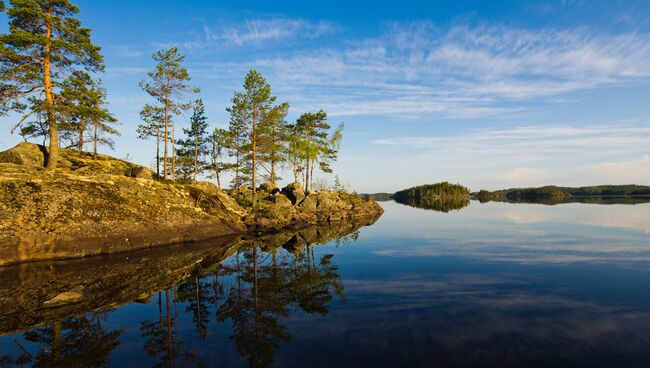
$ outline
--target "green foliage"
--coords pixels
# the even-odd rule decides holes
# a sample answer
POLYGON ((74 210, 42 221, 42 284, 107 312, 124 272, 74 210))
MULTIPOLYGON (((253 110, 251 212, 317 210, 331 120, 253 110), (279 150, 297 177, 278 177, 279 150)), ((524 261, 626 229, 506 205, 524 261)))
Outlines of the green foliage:
POLYGON ((231 146, 232 136, 230 131, 216 127, 208 138, 209 154, 210 162, 204 169, 209 170, 214 174, 209 175, 215 178, 219 187, 221 187, 221 178, 220 176, 222 172, 233 170, 234 164, 225 162, 225 153, 231 146))
POLYGON ((394 196, 395 201, 402 202, 426 198, 431 199, 448 199, 465 198, 469 199, 470 192, 468 188, 458 184, 451 184, 447 182, 442 182, 435 184, 430 184, 418 186, 396 192, 394 196))
POLYGON ((149 79, 140 81, 140 87, 158 102, 157 110, 157 114, 150 110, 153 115, 149 115, 152 119, 158 117, 158 112, 162 113, 163 167, 163 177, 166 178, 170 172, 173 180, 175 168, 174 169, 175 160, 174 153, 169 153, 168 143, 174 139, 170 135, 170 128, 173 133, 173 126, 170 119, 191 107, 191 103, 182 101, 183 95, 187 93, 198 93, 200 89, 189 86, 190 77, 188 71, 182 64, 185 58, 179 51, 177 47, 173 47, 167 50, 162 50, 155 52, 152 56, 156 64, 153 70, 147 73, 149 79), (172 158, 172 164, 171 171, 168 167, 170 158, 172 158))
POLYGON ((484 190, 479 191, 476 195, 481 202, 494 201, 529 202, 554 204, 566 201, 572 198, 586 197, 617 196, 645 196, 650 195, 650 186, 632 185, 603 185, 599 186, 591 186, 574 188, 568 187, 547 186, 538 188, 516 188, 496 191, 492 192, 484 190))
MULTIPOLYGON (((11 0, 7 14, 10 21, 9 33, 0 35, 0 109, 0 113, 5 113, 11 109, 23 115, 14 128, 15 129, 32 116, 42 114, 47 122, 50 141, 50 151, 48 167, 55 168, 58 156, 58 130, 57 113, 61 114, 68 113, 69 106, 62 105, 61 91, 65 77, 79 70, 98 72, 104 69, 100 48, 91 42, 90 29, 82 27, 80 21, 74 17, 80 10, 68 0, 11 0)), ((33 133, 35 129, 27 128, 33 133)))
MULTIPOLYGON (((291 140, 289 144, 290 151, 290 155, 304 173, 304 187, 307 189, 312 189, 313 179, 313 171, 316 164, 318 164, 321 171, 328 173, 332 173, 331 162, 336 161, 344 127, 342 123, 329 135, 329 131, 331 127, 327 122, 327 115, 323 110, 313 113, 305 113, 301 115, 294 126, 290 127, 292 136, 291 140)), ((293 171, 299 171, 295 167, 293 171)))
POLYGON ((113 150, 113 141, 104 134, 119 136, 119 132, 111 125, 116 123, 117 119, 103 106, 107 104, 106 97, 106 91, 101 85, 101 80, 94 81, 88 73, 76 71, 65 80, 62 87, 61 98, 62 113, 60 126, 63 133, 62 137, 69 137, 70 145, 76 145, 81 152, 85 142, 92 141, 94 145, 94 152, 97 153, 97 144, 107 145, 113 150), (86 133, 91 135, 86 137, 86 133))
POLYGON ((271 95, 271 87, 260 73, 255 70, 250 70, 246 75, 243 86, 243 91, 236 91, 232 99, 232 105, 226 109, 230 114, 230 127, 232 148, 236 157, 235 178, 234 187, 239 188, 242 184, 250 183, 253 188, 253 204, 255 201, 257 180, 261 169, 266 170, 272 180, 276 180, 275 171, 275 165, 281 159, 279 155, 282 150, 278 146, 283 136, 283 122, 288 110, 288 104, 276 104, 276 97, 271 95))
POLYGON ((196 180, 197 175, 203 171, 207 163, 204 158, 209 152, 209 139, 207 130, 208 126, 205 114, 205 109, 202 99, 197 99, 194 105, 193 114, 190 119, 190 128, 183 128, 183 133, 188 137, 184 140, 178 140, 177 143, 180 147, 177 152, 179 159, 179 169, 191 173, 193 180, 196 180))

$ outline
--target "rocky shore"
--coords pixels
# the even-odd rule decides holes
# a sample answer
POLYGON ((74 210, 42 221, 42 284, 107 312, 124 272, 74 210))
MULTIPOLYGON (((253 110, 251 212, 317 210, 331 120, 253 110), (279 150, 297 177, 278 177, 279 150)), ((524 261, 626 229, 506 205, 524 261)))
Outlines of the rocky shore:
POLYGON ((252 200, 252 189, 246 188, 234 194, 235 199, 214 185, 206 182, 183 184, 157 180, 149 169, 108 156, 100 155, 96 157, 70 150, 62 150, 58 170, 52 171, 43 170, 45 154, 42 146, 26 143, 22 143, 7 151, 0 152, 0 265, 29 261, 78 257, 122 252, 163 245, 200 241, 216 237, 253 232, 277 232, 285 228, 299 229, 314 224, 335 222, 366 217, 378 217, 384 212, 376 202, 350 194, 324 191, 306 192, 296 182, 281 190, 269 184, 263 184, 258 191, 258 204, 256 212, 246 205, 248 196, 252 200))

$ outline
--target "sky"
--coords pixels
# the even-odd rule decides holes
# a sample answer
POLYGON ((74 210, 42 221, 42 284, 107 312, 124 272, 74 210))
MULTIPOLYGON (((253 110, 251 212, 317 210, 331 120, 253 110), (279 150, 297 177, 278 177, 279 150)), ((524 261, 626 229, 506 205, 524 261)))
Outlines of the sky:
MULTIPOLYGON (((235 90, 240 90, 247 70, 256 69, 266 77, 279 101, 290 103, 289 122, 306 112, 324 109, 332 126, 345 122, 344 138, 334 172, 349 189, 361 192, 391 192, 415 185, 444 181, 462 183, 473 190, 545 185, 650 184, 650 1, 607 1, 567 0, 549 1, 321 1, 101 1, 77 0, 83 25, 93 30, 92 37, 105 56, 106 70, 102 77, 108 92, 109 109, 118 117, 121 134, 113 152, 104 147, 102 152, 152 166, 156 142, 136 139, 140 107, 153 101, 137 84, 153 66, 152 52, 175 45, 187 56, 185 65, 200 93, 190 98, 202 97, 211 127, 227 127, 229 117, 225 110, 235 90)), ((21 136, 9 134, 17 116, 0 117, 0 151, 21 142, 21 136)), ((8 30, 6 15, 0 13, 0 33, 8 30)), ((177 120, 181 127, 189 125, 189 111, 177 120)), ((334 176, 320 173, 316 176, 331 183, 334 176)), ((284 183, 293 178, 287 170, 284 183)))

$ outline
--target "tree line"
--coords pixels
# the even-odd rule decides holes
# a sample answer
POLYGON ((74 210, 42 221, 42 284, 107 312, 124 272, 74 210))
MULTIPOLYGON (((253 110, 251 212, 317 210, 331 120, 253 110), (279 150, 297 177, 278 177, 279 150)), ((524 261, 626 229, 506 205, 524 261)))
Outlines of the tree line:
MULTIPOLYGON (((152 54, 155 65, 139 86, 153 99, 152 103, 144 105, 140 113, 142 123, 136 128, 140 138, 156 141, 155 167, 158 178, 173 180, 192 181, 204 174, 214 178, 221 187, 224 173, 231 173, 231 187, 238 191, 241 186, 252 186, 254 198, 256 187, 262 180, 276 184, 284 171, 308 190, 313 188, 315 169, 328 173, 332 172, 331 164, 337 159, 343 128, 343 123, 332 129, 324 111, 306 112, 294 122, 287 122, 289 103, 278 102, 265 78, 257 70, 250 70, 245 76, 242 90, 234 92, 230 105, 226 109, 230 116, 227 128, 210 128, 202 99, 189 97, 198 93, 199 89, 190 85, 190 74, 183 64, 185 57, 175 46, 152 54), (192 110, 189 126, 178 132, 175 124, 182 112, 192 110)), ((112 136, 120 135, 116 127, 117 119, 108 111, 106 93, 98 76, 105 68, 101 48, 91 41, 91 29, 83 27, 76 16, 80 9, 68 0, 8 0, 8 7, 0 0, 0 11, 6 11, 9 19, 9 33, 0 35, 0 115, 16 112, 21 116, 11 132, 17 131, 25 140, 42 139, 43 145, 48 144, 47 168, 56 169, 60 147, 83 150, 91 142, 95 156, 99 145, 114 146, 112 136)))

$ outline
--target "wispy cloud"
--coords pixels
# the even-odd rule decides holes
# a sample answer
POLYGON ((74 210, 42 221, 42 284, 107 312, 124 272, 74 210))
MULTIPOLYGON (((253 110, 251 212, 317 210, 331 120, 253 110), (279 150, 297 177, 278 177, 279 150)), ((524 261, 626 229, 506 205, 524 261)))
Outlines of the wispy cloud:
POLYGON ((636 82, 650 78, 650 35, 639 33, 607 34, 581 28, 528 30, 499 25, 482 24, 477 26, 459 25, 444 30, 431 23, 391 24, 381 37, 349 41, 345 48, 312 50, 307 53, 291 53, 281 56, 259 58, 252 63, 268 71, 286 88, 302 94, 317 86, 323 91, 312 99, 318 101, 327 100, 332 113, 343 115, 378 115, 411 113, 417 115, 433 113, 445 116, 465 118, 480 115, 502 115, 506 109, 515 111, 534 99, 539 100, 578 90, 590 89, 602 86, 636 82), (520 105, 504 107, 507 103, 520 105))
POLYGON ((273 18, 269 19, 252 19, 217 25, 204 25, 199 36, 182 44, 187 48, 200 48, 214 45, 236 47, 248 46, 252 45, 257 46, 286 42, 304 39, 315 39, 336 32, 336 26, 330 22, 322 21, 314 22, 304 19, 282 18, 273 18))

